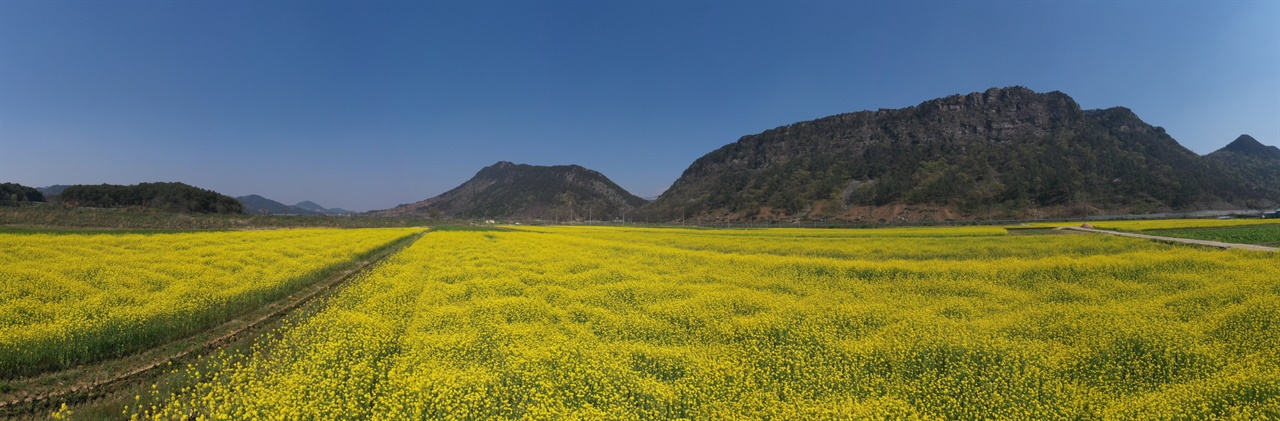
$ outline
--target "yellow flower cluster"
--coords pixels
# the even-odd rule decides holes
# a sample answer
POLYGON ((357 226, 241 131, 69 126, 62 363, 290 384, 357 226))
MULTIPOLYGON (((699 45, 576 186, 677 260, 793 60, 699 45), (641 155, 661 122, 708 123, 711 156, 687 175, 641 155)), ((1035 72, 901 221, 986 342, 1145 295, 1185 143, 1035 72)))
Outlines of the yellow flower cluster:
POLYGON ((131 352, 202 330, 278 298, 322 276, 336 267, 415 232, 410 229, 378 229, 356 230, 312 229, 302 230, 136 234, 86 234, 0 233, 0 371, 6 377, 62 368, 131 352))
POLYGON ((581 227, 528 229, 510 232, 433 232, 352 284, 311 317, 296 319, 271 338, 191 375, 203 381, 167 396, 161 408, 131 414, 159 419, 608 419, 932 419, 967 420, 1152 419, 1268 419, 1280 414, 1280 265, 1271 253, 1203 249, 1109 236, 1007 236, 978 227, 858 231, 753 230, 737 231, 581 227))

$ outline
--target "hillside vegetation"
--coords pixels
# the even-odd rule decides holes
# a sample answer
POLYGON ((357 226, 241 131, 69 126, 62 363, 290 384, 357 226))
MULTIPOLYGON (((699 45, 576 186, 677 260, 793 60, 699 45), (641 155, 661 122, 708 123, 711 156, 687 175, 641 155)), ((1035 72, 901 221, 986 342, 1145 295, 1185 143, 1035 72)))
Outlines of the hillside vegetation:
POLYGON ((16 204, 20 202, 41 202, 45 201, 44 195, 37 189, 14 183, 0 183, 0 204, 16 204))
POLYGON ((243 209, 242 204, 234 198, 211 191, 175 182, 162 182, 158 183, 143 183, 128 186, 104 184, 98 185, 74 185, 63 190, 59 196, 61 201, 68 206, 105 208, 140 207, 171 212, 204 213, 241 213, 243 209))

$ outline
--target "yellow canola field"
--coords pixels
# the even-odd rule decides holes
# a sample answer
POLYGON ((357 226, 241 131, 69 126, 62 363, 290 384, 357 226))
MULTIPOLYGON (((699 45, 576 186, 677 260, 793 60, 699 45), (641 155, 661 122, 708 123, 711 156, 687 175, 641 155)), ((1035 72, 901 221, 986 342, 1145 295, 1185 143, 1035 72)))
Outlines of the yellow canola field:
POLYGON ((340 292, 316 315, 298 319, 274 337, 241 354, 223 354, 212 367, 190 369, 191 378, 203 381, 160 399, 159 411, 128 410, 137 417, 216 419, 461 419, 922 419, 935 420, 1196 419, 1275 419, 1280 405, 1280 256, 1266 253, 1201 249, 1109 236, 945 236, 864 236, 787 240, 795 234, 592 228, 540 228, 533 232, 432 232, 340 292))
POLYGON ((359 230, 309 229, 297 230, 151 234, 96 234, 0 233, 0 372, 6 377, 56 369, 128 353, 209 328, 318 279, 339 264, 361 257, 420 229, 367 229, 359 230))

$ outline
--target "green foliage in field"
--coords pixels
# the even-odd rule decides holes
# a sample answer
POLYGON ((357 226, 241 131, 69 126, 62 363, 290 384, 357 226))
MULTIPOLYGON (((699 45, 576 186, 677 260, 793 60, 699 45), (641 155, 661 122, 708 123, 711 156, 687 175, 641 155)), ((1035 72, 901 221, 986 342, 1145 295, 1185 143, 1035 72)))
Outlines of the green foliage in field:
POLYGON ((1155 230, 1204 228, 1219 228, 1257 226, 1280 225, 1280 220, 1274 219, 1158 219, 1154 220, 1116 220, 1082 221, 1040 222, 1022 224, 1018 227, 1045 228, 1050 228, 1068 226, 1079 226, 1085 223, 1089 223, 1097 228, 1122 231, 1139 232, 1155 230))
POLYGON ((1175 237, 1245 244, 1252 244, 1272 246, 1280 246, 1280 223, 1274 224, 1232 227, 1224 228, 1183 229, 1167 230, 1153 230, 1143 232, 1148 234, 1175 237))
POLYGON ((1259 226, 1273 226, 1280 225, 1280 220, 1270 219, 1185 219, 1175 220, 1143 220, 1121 221, 1105 221, 1093 223, 1099 228, 1126 231, 1142 232, 1154 230, 1175 229, 1208 228, 1244 227, 1259 226))
POLYGON ((225 356, 220 368, 190 374, 208 380, 172 395, 160 413, 136 413, 160 418, 263 419, 285 414, 300 419, 910 419, 986 420, 1173 419, 1261 419, 1280 415, 1280 305, 1280 262, 1276 254, 1209 250, 1110 236, 949 236, 945 229, 914 231, 742 231, 539 228, 532 232, 432 232, 330 300, 326 309, 281 331, 278 338, 250 352, 225 356))

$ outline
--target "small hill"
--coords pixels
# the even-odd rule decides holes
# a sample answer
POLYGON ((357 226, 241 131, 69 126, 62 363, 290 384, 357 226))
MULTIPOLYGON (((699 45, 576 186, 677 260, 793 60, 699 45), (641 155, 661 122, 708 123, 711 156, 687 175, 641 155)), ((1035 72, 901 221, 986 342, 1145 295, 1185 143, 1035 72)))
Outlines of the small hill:
POLYGON ((160 182, 158 183, 143 183, 128 186, 104 184, 98 185, 75 185, 65 188, 58 197, 67 206, 108 208, 131 207, 138 207, 171 212, 196 213, 242 213, 243 205, 234 198, 211 191, 176 182, 160 182))
POLYGON ((14 183, 0 183, 0 204, 12 204, 22 202, 45 202, 45 197, 38 189, 14 183))
POLYGON ((256 194, 238 197, 236 199, 244 205, 244 213, 270 215, 314 215, 316 212, 287 205, 264 197, 256 194))
MULTIPOLYGON (((1264 145, 1245 133, 1228 145, 1212 153, 1206 155, 1206 159, 1213 163, 1218 171, 1228 175, 1234 185, 1243 186, 1251 195, 1280 202, 1280 148, 1264 145)), ((1252 207, 1270 207, 1266 200, 1253 200, 1252 207)))
POLYGON ((482 169, 471 179, 459 186, 436 197, 373 213, 381 216, 406 215, 441 215, 454 218, 504 218, 582 220, 586 219, 609 220, 623 218, 646 201, 629 193, 600 173, 577 165, 537 166, 502 161, 482 169))
MULTIPOLYGON (((1104 213, 1143 213, 1265 206, 1278 200, 1264 189, 1239 184, 1242 175, 1225 172, 1220 162, 1197 155, 1174 140, 1162 128, 1149 125, 1126 107, 1084 111, 1070 96, 1060 92, 1038 93, 1022 87, 1009 87, 930 100, 913 107, 841 114, 780 127, 739 139, 696 160, 668 190, 643 211, 645 217, 669 221, 685 215, 706 220, 785 220, 831 218, 855 221, 875 221, 1076 216, 1104 213)), ((1250 138, 1227 148, 1232 153, 1258 158, 1273 153, 1250 138)), ((1276 181, 1266 176, 1260 186, 1276 181)))

